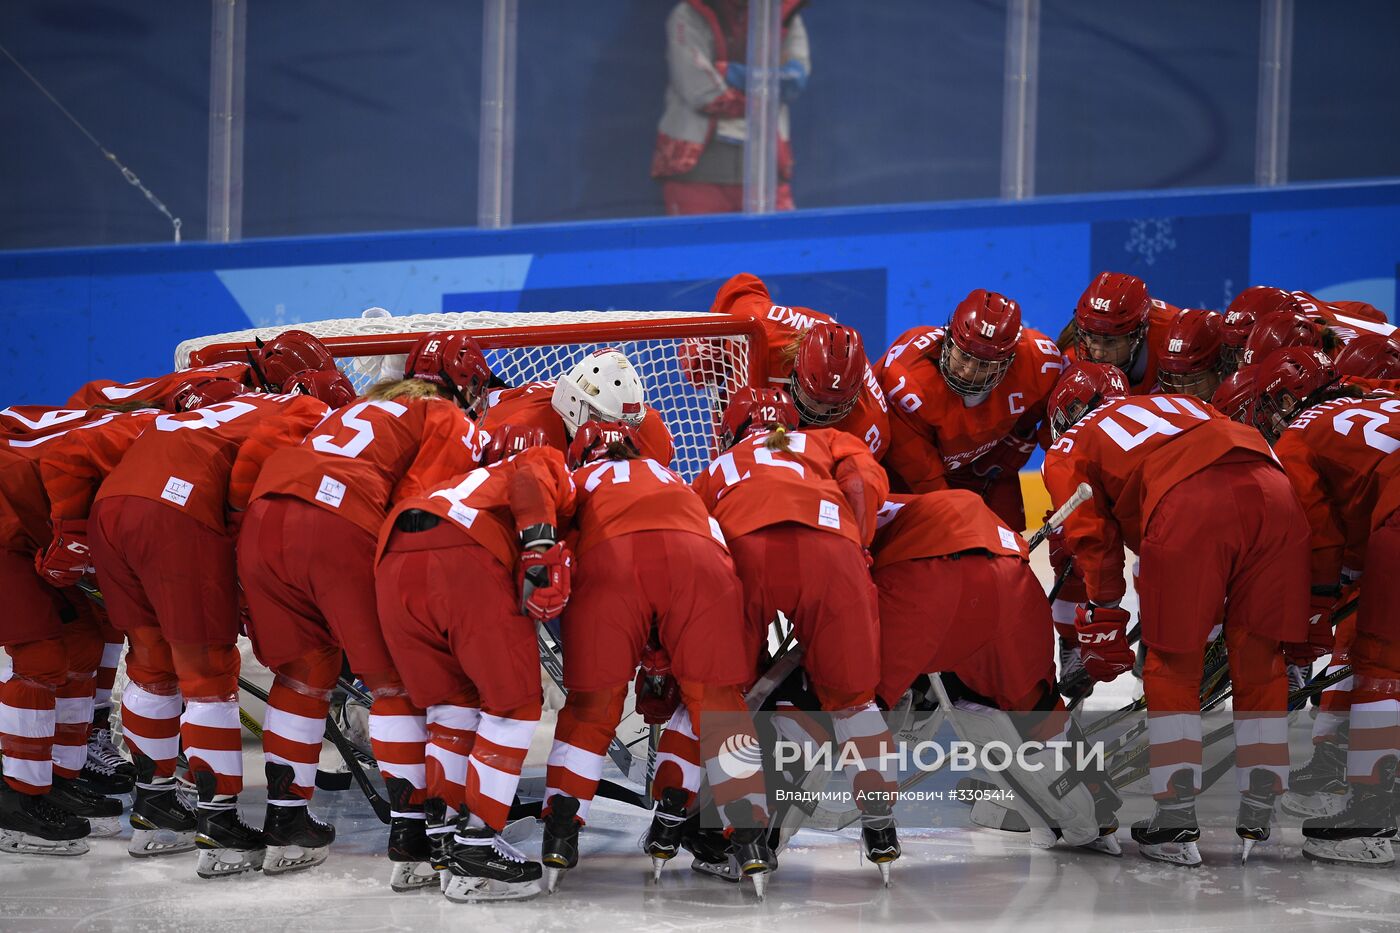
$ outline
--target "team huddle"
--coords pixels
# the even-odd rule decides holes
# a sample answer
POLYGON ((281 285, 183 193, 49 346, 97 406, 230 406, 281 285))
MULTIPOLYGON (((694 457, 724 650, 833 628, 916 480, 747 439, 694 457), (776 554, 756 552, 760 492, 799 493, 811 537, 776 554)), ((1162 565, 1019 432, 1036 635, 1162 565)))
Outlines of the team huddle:
MULTIPOLYGON (((390 886, 466 902, 525 898, 555 887, 580 858, 582 834, 628 699, 660 732, 645 849, 657 871, 685 850, 700 872, 764 888, 782 843, 762 771, 735 776, 723 750, 755 744, 755 687, 778 665, 767 636, 779 613, 793 626, 807 706, 821 711, 857 790, 862 853, 885 877, 901 853, 881 749, 894 743, 884 715, 932 686, 959 736, 978 745, 1083 739, 1072 705, 1090 688, 1138 669, 1145 690, 1154 814, 1129 830, 1144 857, 1200 865, 1195 797, 1203 790, 1201 704, 1209 648, 1223 644, 1233 696, 1239 834, 1247 850, 1270 836, 1277 805, 1304 817, 1305 856, 1339 864, 1392 865, 1400 750, 1400 627, 1400 475, 1400 340, 1374 307, 1256 285, 1219 312, 1168 306, 1131 275, 1103 273, 1084 292, 1058 341, 1023 326, 1017 301, 980 288, 955 307, 945 326, 916 326, 871 360, 858 333, 814 309, 777 306, 758 277, 737 274, 719 290, 712 311, 755 319, 767 331, 769 386, 729 384, 737 365, 722 342, 692 337, 680 353, 687 379, 722 400, 709 466, 689 482, 672 469, 673 439, 626 354, 599 348, 550 381, 506 386, 468 331, 432 332, 417 340, 401 371, 359 394, 320 339, 293 329, 231 361, 126 384, 89 382, 60 407, 25 405, 0 410, 0 568, 11 607, 0 627, 12 670, 0 686, 0 852, 79 856, 88 837, 115 833, 129 792, 132 857, 195 861, 201 878, 306 870, 327 860, 336 832, 310 809, 332 694, 347 677, 369 694, 369 744, 388 793, 390 886), (540 630, 563 648, 563 688, 546 774, 539 862, 506 838, 523 766, 542 713, 540 630), (244 822, 239 634, 274 676, 261 729, 268 802, 261 829, 244 822), (1031 569, 1019 472, 1039 447, 1054 506, 1090 492, 1048 538, 1058 582, 1049 600, 1031 569), (1287 711, 1328 655, 1311 760, 1290 770, 1287 711), (130 761, 111 743, 109 693, 123 653, 122 729, 130 761), (1125 609, 1125 549, 1137 555, 1138 626, 1125 609)), ((1037 842, 1118 855, 1118 796, 1109 776, 1046 761, 997 776, 1037 842)))

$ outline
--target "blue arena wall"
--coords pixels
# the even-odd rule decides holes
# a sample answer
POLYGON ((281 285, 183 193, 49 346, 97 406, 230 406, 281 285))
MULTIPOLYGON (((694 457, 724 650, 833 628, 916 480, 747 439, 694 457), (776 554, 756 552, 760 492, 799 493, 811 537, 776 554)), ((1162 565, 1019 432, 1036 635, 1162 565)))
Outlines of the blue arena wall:
POLYGON ((993 288, 1021 301, 1028 324, 1054 336, 1092 273, 1107 268, 1141 275, 1155 295, 1178 305, 1219 308, 1248 284, 1265 283, 1309 290, 1322 297, 1367 300, 1394 316, 1400 245, 1400 179, 1262 189, 1221 189, 1046 198, 1020 203, 981 201, 805 211, 772 217, 664 218, 518 227, 502 231, 460 230, 248 241, 231 245, 189 244, 0 253, 0 315, 5 333, 0 402, 58 403, 90 377, 133 379, 170 370, 176 344, 187 336, 355 314, 379 304, 396 313, 482 309, 508 311, 623 308, 705 310, 720 282, 735 271, 753 271, 772 283, 778 303, 818 307, 863 331, 872 357, 909 325, 944 321, 949 309, 973 287, 993 288))

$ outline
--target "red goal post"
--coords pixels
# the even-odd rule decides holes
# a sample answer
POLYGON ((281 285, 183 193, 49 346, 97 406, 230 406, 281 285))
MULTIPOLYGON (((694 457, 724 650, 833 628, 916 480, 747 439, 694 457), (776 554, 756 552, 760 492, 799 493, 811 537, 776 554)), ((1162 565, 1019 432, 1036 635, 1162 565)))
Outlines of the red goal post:
POLYGON ((288 329, 306 330, 323 340, 361 393, 376 381, 402 374, 402 358, 425 333, 440 330, 469 330, 484 350, 495 374, 511 386, 552 380, 585 355, 601 347, 616 347, 628 355, 641 376, 649 404, 656 408, 672 432, 676 447, 675 468, 688 480, 705 467, 714 453, 714 429, 730 394, 741 385, 766 385, 767 344, 762 325, 747 318, 700 312, 476 312, 345 318, 265 327, 186 340, 176 350, 177 368, 243 359, 258 339, 265 341, 288 329))

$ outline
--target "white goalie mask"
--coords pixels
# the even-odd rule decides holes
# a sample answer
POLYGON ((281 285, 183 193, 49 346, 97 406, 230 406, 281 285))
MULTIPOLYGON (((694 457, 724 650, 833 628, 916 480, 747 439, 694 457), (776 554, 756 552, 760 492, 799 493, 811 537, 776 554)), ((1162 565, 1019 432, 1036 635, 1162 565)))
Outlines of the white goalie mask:
POLYGON ((591 420, 620 421, 639 426, 645 416, 644 391, 640 378, 627 357, 616 349, 607 348, 598 350, 583 358, 557 380, 552 398, 553 407, 563 420, 571 438, 581 425, 591 420))

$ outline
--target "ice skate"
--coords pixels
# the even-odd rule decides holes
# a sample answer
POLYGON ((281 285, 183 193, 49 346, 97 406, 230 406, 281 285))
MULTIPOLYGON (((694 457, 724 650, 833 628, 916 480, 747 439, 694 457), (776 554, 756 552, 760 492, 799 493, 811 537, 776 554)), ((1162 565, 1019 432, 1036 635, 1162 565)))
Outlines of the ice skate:
POLYGON ((21 855, 78 856, 90 851, 84 840, 89 831, 88 821, 54 805, 46 795, 25 795, 10 787, 6 781, 0 778, 0 852, 21 855))
POLYGON ((1280 806, 1284 812, 1296 817, 1307 819, 1334 816, 1344 810, 1350 788, 1346 781, 1346 749, 1336 741, 1329 739, 1315 745, 1312 757, 1307 764, 1289 773, 1289 791, 1283 795, 1280 806))
POLYGON ((554 893, 564 872, 575 867, 578 862, 580 821, 576 818, 580 802, 572 796, 558 794, 549 799, 549 814, 543 821, 543 832, 541 854, 547 892, 554 893))
POLYGON ((139 858, 163 856, 191 851, 195 847, 194 836, 197 825, 196 812, 185 800, 174 777, 158 779, 154 777, 155 763, 139 754, 135 763, 138 779, 135 788, 135 799, 129 817, 133 832, 127 851, 131 856, 139 858))
POLYGON ((886 808, 884 812, 870 812, 862 815, 862 855, 879 869, 884 886, 889 888, 891 864, 900 857, 901 853, 895 822, 886 808))
POLYGON ((1270 773, 1261 769, 1254 769, 1250 775, 1250 789, 1241 795, 1236 831, 1242 841, 1241 864, 1247 863, 1250 853, 1257 844, 1270 838, 1274 807, 1278 796, 1274 793, 1275 777, 1270 773))
POLYGON ((1058 656, 1060 676, 1058 684, 1061 694, 1066 702, 1080 701, 1092 694, 1095 684, 1084 669, 1077 645, 1065 639, 1058 639, 1058 656))
POLYGON ((196 845, 200 852, 196 870, 200 877, 208 879, 232 876, 262 869, 266 848, 262 833, 246 824, 238 812, 236 795, 215 795, 215 775, 200 770, 195 776, 200 798, 197 813, 196 845))
POLYGON ((54 775, 51 792, 47 795, 50 803, 88 821, 91 838, 107 838, 115 836, 120 832, 120 819, 123 809, 121 801, 96 793, 76 779, 64 778, 54 775))
POLYGON ((732 827, 729 834, 730 858, 740 877, 747 877, 753 882, 756 895, 761 901, 765 896, 768 876, 776 867, 776 862, 769 847, 767 828, 762 826, 746 827, 741 824, 752 820, 747 803, 735 802, 726 808, 725 814, 732 827))
POLYGON ((447 854, 444 894, 447 899, 459 903, 473 903, 529 899, 541 894, 542 865, 530 860, 488 827, 472 828, 459 824, 452 850, 447 854))
POLYGON ((1200 836, 1194 805, 1194 779, 1190 771, 1182 770, 1173 775, 1171 781, 1177 797, 1158 802, 1155 814, 1148 820, 1136 822, 1132 827, 1131 835, 1143 856, 1149 859, 1187 867, 1198 867, 1202 861, 1197 844, 1200 836))
POLYGON ((410 782, 401 778, 390 778, 386 781, 392 812, 387 853, 392 865, 390 888, 397 893, 411 893, 439 886, 438 870, 433 866, 431 850, 426 833, 426 815, 421 805, 410 803, 414 790, 410 782))
POLYGON ((720 830, 696 827, 693 831, 684 835, 683 846, 693 855, 692 870, 699 873, 737 884, 741 877, 736 864, 731 858, 729 841, 720 830))
POLYGON ((122 755, 113 742, 111 729, 105 723, 100 726, 95 723, 89 734, 86 760, 78 779, 94 792, 106 796, 132 793, 136 779, 136 766, 122 755))
POLYGON ((310 814, 308 801, 293 798, 290 791, 294 778, 293 768, 286 764, 269 762, 265 765, 269 800, 262 833, 266 847, 263 865, 264 874, 274 875, 310 868, 322 863, 327 859, 329 847, 335 837, 335 828, 310 814))
POLYGON ((1396 760, 1388 757, 1379 765, 1382 779, 1376 784, 1353 784, 1351 797, 1346 807, 1338 814, 1304 821, 1302 830, 1304 837, 1303 855, 1312 860, 1329 863, 1376 867, 1388 867, 1395 862, 1391 840, 1396 836, 1397 788, 1395 784, 1396 760))
POLYGON ((659 882, 662 870, 666 863, 677 855, 680 850, 684 826, 687 818, 686 807, 689 795, 683 788, 667 788, 662 794, 653 814, 653 818, 643 844, 644 849, 651 858, 654 882, 659 882))

